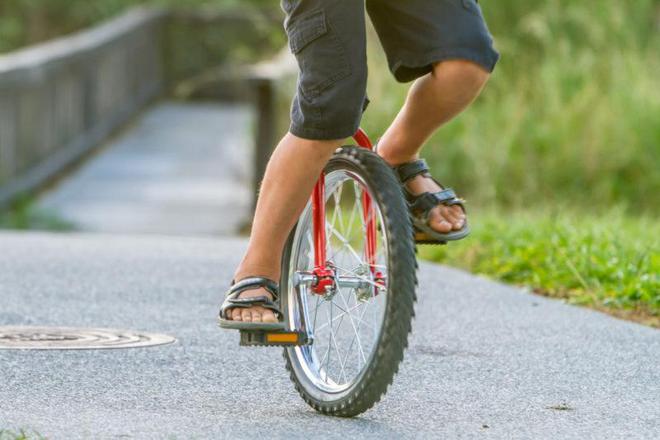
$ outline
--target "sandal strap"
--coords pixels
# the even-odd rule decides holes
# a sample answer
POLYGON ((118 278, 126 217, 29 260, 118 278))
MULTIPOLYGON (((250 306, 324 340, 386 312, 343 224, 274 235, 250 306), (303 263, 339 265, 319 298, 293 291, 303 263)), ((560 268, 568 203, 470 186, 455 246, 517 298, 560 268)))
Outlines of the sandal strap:
POLYGON ((247 308, 258 303, 264 303, 273 302, 270 298, 266 296, 246 297, 242 298, 233 296, 227 298, 227 302, 228 302, 239 307, 243 307, 247 308))
POLYGON ((250 290, 262 287, 272 294, 275 300, 279 297, 279 288, 277 283, 271 279, 264 277, 252 276, 241 279, 237 282, 232 281, 232 285, 228 291, 227 296, 233 295, 235 293, 239 294, 246 290, 250 290))
POLYGON ((275 302, 278 298, 279 290, 278 284, 274 281, 268 278, 255 276, 242 279, 237 282, 232 281, 232 285, 227 292, 226 297, 220 309, 220 316, 227 320, 229 310, 236 308, 249 308, 256 305, 272 310, 280 318, 282 314, 277 303, 275 302), (266 296, 260 296, 244 298, 238 298, 242 292, 260 287, 264 288, 273 295, 273 299, 266 296))
POLYGON ((277 304, 265 296, 258 296, 260 297, 242 298, 228 298, 225 302, 229 303, 227 308, 249 308, 256 305, 275 311, 279 315, 281 313, 277 304))
POLYGON ((427 192, 411 197, 410 204, 410 208, 413 213, 422 214, 425 218, 431 210, 440 204, 447 206, 460 205, 465 212, 464 204, 464 200, 457 197, 455 192, 452 188, 447 188, 435 193, 427 192))
POLYGON ((425 159, 418 159, 413 161, 407 162, 393 167, 398 176, 401 183, 405 184, 409 180, 421 174, 425 174, 429 172, 429 168, 427 163, 425 159))

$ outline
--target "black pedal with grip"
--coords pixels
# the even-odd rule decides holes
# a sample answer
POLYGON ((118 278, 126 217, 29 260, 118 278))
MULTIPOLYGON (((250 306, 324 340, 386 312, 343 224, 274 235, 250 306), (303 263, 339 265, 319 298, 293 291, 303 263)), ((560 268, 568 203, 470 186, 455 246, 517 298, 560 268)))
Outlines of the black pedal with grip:
POLYGON ((279 347, 286 346, 299 346, 311 344, 306 333, 294 331, 276 331, 256 330, 250 331, 242 330, 240 333, 240 346, 275 346, 279 347))

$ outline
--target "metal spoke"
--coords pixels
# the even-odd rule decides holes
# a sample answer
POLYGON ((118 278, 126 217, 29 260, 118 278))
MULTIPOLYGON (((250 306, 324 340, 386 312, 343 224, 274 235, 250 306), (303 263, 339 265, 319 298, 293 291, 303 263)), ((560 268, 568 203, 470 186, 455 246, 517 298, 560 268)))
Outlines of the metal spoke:
MULTIPOLYGON (((363 360, 366 364, 366 357, 364 353, 364 350, 362 346, 360 337, 359 336, 358 331, 353 320, 352 314, 349 312, 347 312, 349 319, 350 322, 355 334, 357 337, 357 341, 360 352, 362 354, 363 360)), ((340 295, 347 309, 349 308, 348 304, 346 302, 344 297, 340 295)))
MULTIPOLYGON (((326 375, 329 376, 329 365, 331 349, 331 345, 332 327, 330 329, 330 333, 328 339, 328 355, 326 361, 326 368, 325 366, 326 375)), ((329 312, 329 318, 330 322, 332 322, 332 308, 330 305, 330 309, 328 313, 326 311, 326 316, 329 312)))
POLYGON ((336 236, 345 246, 360 264, 364 263, 364 262, 360 256, 350 245, 344 236, 340 234, 337 230, 331 227, 331 231, 330 232, 336 236))
MULTIPOLYGON (((375 327, 369 322, 364 321, 360 316, 360 318, 356 317, 358 316, 350 315, 353 316, 353 319, 356 319, 367 326, 373 330, 375 327)), ((356 306, 348 310, 351 311, 358 309, 364 305, 363 309, 365 310, 369 307, 369 303, 367 302, 368 303, 363 303, 356 306)), ((364 311, 363 314, 364 316, 364 311)))
POLYGON ((332 324, 335 321, 340 319, 347 313, 360 307, 363 304, 359 304, 348 310, 344 310, 339 307, 335 304, 335 308, 336 307, 341 309, 343 313, 333 318, 331 322, 330 321, 326 323, 325 323, 315 330, 315 332, 316 332, 325 328, 332 324))
MULTIPOLYGON (((335 332, 331 324, 330 329, 331 340, 334 346, 337 353, 337 358, 340 364, 340 366, 341 370, 339 375, 344 374, 344 378, 345 376, 345 370, 344 365, 341 360, 341 353, 338 346, 335 335, 335 332)), ((338 329, 343 319, 343 318, 341 319, 337 327, 338 329)), ((331 303, 331 311, 334 304, 331 300, 330 305, 331 303)), ((341 380, 341 375, 340 378, 341 380)))
MULTIPOLYGON (((357 336, 357 332, 353 337, 349 346, 346 356, 344 360, 345 364, 351 352, 350 351, 353 345, 355 340, 358 335, 357 336)), ((364 309, 360 317, 361 318, 357 318, 359 322, 358 323, 358 329, 363 322, 364 314, 365 316, 367 309, 368 311, 368 303, 364 308, 364 309)), ((375 327, 371 327, 375 332, 375 327)))

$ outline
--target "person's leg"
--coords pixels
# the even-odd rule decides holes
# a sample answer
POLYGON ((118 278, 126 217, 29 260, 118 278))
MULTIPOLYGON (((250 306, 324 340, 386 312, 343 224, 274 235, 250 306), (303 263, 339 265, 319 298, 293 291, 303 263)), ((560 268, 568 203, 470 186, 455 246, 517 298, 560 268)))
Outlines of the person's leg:
MULTIPOLYGON (((378 144, 378 151, 390 164, 395 165, 415 159, 422 146, 435 130, 459 113, 478 95, 499 57, 477 1, 473 0, 438 1, 434 0, 366 0, 367 8, 387 56, 389 67, 398 82, 416 81, 411 88, 405 104, 393 123, 378 144)), ((462 228, 464 220, 463 210, 456 205, 452 207, 436 207, 431 214, 430 226, 440 232, 445 233, 462 228)), ((415 194, 438 191, 439 187, 429 178, 418 176, 407 185, 407 189, 415 194)))
MULTIPOLYGON (((290 132, 281 141, 270 159, 261 187, 247 251, 235 273, 234 280, 238 281, 249 276, 261 276, 278 281, 283 248, 287 237, 310 196, 315 182, 334 151, 344 139, 354 134, 359 124, 365 99, 367 74, 364 3, 354 0, 304 0, 283 0, 282 5, 287 15, 285 25, 290 47, 300 67, 297 91, 292 103, 290 132)), ((276 316, 272 311, 258 306, 247 308, 234 308, 229 311, 229 319, 253 322, 277 322, 276 316)), ((239 297, 271 296, 264 288, 243 291, 239 297)))
MULTIPOLYGON (((489 77, 489 73, 482 67, 469 61, 457 60, 450 60, 434 64, 432 72, 416 80, 410 89, 404 106, 378 143, 378 153, 392 166, 416 159, 422 146, 437 129, 465 109, 478 95, 489 77)), ((440 205, 431 212, 429 221, 432 228, 443 233, 463 228, 465 216, 460 206, 446 206, 440 205)), ((420 175, 412 179, 406 187, 414 194, 420 194, 424 192, 436 192, 441 189, 433 180, 420 175)))
MULTIPOLYGON (((302 139, 289 132, 281 141, 275 150, 268 164, 261 186, 252 227, 252 232, 247 251, 234 275, 236 281, 249 276, 262 276, 278 281, 280 274, 280 258, 288 235, 308 200, 318 176, 334 151, 341 144, 341 140, 331 141, 318 141, 302 139)), ((231 319, 252 322, 277 322, 277 318, 272 311, 259 306, 248 308, 236 308, 231 311, 231 319)), ((264 288, 244 291, 239 297, 271 296, 264 288)))

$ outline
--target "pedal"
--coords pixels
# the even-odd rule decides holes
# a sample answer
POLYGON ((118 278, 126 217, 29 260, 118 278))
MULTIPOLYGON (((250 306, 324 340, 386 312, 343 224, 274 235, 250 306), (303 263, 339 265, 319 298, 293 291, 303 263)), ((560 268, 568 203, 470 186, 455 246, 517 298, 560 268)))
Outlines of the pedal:
POLYGON ((311 343, 308 338, 306 333, 294 331, 268 331, 260 330, 244 331, 240 331, 240 346, 276 346, 280 347, 291 346, 298 346, 307 345, 311 343))
POLYGON ((423 232, 420 232, 416 231, 414 235, 414 239, 416 244, 442 245, 446 245, 448 243, 445 241, 440 241, 433 239, 423 232))

